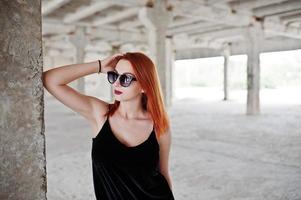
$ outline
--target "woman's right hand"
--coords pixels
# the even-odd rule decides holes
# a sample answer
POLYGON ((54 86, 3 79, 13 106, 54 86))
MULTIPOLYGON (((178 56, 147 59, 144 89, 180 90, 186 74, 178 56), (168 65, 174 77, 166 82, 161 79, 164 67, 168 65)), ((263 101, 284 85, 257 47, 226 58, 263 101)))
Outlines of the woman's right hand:
POLYGON ((117 53, 119 54, 115 54, 108 57, 102 60, 101 61, 101 71, 102 73, 106 73, 107 71, 111 71, 115 69, 116 65, 120 59, 123 55, 122 53, 117 53))

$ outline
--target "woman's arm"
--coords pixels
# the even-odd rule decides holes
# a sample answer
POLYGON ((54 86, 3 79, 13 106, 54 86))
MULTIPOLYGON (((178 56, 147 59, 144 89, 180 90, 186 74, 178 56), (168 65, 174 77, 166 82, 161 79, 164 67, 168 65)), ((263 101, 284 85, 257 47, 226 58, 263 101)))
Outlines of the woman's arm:
POLYGON ((169 157, 171 142, 171 135, 170 131, 167 131, 166 133, 161 136, 160 135, 159 142, 160 149, 159 154, 160 158, 159 159, 159 165, 160 171, 164 176, 166 178, 170 188, 172 191, 172 180, 169 174, 169 157))
MULTIPOLYGON (((108 104, 105 102, 95 97, 90 96, 82 94, 71 87, 67 85, 69 83, 79 78, 93 73, 97 73, 99 69, 99 64, 97 60, 92 62, 84 63, 67 65, 51 69, 47 71, 43 72, 42 78, 44 87, 56 98, 65 105, 67 106, 87 119, 94 124, 98 118, 100 113, 106 113, 108 104)), ((101 72, 107 73, 106 71, 114 69, 116 63, 112 62, 118 54, 116 54, 101 61, 101 72)))

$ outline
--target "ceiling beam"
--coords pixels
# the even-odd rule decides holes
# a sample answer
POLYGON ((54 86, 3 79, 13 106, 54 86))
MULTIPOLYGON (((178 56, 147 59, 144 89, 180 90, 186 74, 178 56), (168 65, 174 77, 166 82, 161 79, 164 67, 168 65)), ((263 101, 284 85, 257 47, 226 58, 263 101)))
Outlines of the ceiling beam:
POLYGON ((174 35, 183 33, 192 34, 196 32, 202 32, 214 29, 221 28, 223 27, 223 25, 213 24, 209 22, 201 22, 203 23, 199 23, 183 26, 182 27, 170 28, 167 31, 168 36, 169 35, 174 35))
POLYGON ((147 41, 147 35, 142 33, 129 31, 119 30, 120 31, 116 30, 104 29, 101 27, 99 28, 93 28, 88 30, 88 33, 92 39, 100 38, 105 41, 112 41, 131 42, 143 42, 147 41))
POLYGON ((284 16, 280 17, 280 21, 285 24, 297 21, 300 21, 301 23, 301 12, 296 14, 284 16))
POLYGON ((92 22, 93 27, 94 26, 98 26, 111 23, 117 22, 126 18, 128 18, 138 14, 139 10, 139 8, 135 7, 134 8, 130 8, 116 14, 113 14, 104 18, 97 19, 92 22))
POLYGON ((244 37, 247 33, 248 29, 248 27, 240 27, 238 28, 229 28, 225 29, 225 28, 217 30, 205 32, 204 33, 200 33, 191 35, 191 38, 202 38, 215 39, 219 39, 225 37, 240 36, 244 37))
MULTIPOLYGON (((268 52, 284 51, 288 50, 292 50, 301 49, 301 41, 297 41, 293 39, 287 38, 278 37, 268 40, 264 40, 261 51, 261 53, 268 52)), ((190 49, 176 50, 176 59, 188 59, 201 58, 212 57, 221 56, 223 52, 219 49, 199 48, 197 49, 190 49)), ((231 43, 231 55, 239 55, 246 54, 247 52, 247 42, 243 41, 239 41, 241 42, 231 43)))
POLYGON ((301 9, 301 4, 300 0, 289 0, 291 1, 286 1, 282 3, 280 3, 264 6, 257 8, 253 9, 253 12, 255 16, 264 16, 271 15, 273 14, 286 12, 294 10, 301 9))
MULTIPOLYGON (((239 13, 232 13, 227 10, 223 10, 221 7, 216 9, 212 7, 203 6, 201 5, 196 7, 193 3, 186 1, 177 5, 182 5, 174 8, 175 13, 179 15, 185 15, 192 18, 195 16, 200 16, 201 12, 203 20, 210 22, 227 25, 241 27, 245 26, 249 26, 254 20, 253 16, 239 13)), ((300 36, 295 34, 300 33, 298 28, 289 27, 289 28, 279 23, 267 22, 265 20, 265 25, 267 33, 277 34, 283 36, 295 38, 300 38, 300 36)), ((298 3, 298 7, 301 7, 300 0, 292 0, 284 5, 288 6, 283 9, 291 8, 292 5, 297 6, 296 4, 298 3)))
POLYGON ((187 18, 175 20, 172 20, 172 22, 169 26, 169 28, 173 28, 180 27, 186 25, 190 25, 194 23, 202 22, 206 22, 202 20, 203 19, 197 16, 194 18, 187 18))
POLYGON ((301 29, 300 27, 296 27, 289 25, 285 26, 278 23, 274 23, 269 22, 265 23, 264 24, 264 29, 265 33, 266 33, 274 35, 283 36, 292 38, 301 40, 301 29))
POLYGON ((204 0, 204 4, 206 5, 210 5, 223 4, 227 3, 232 0, 204 0))
POLYGON ((121 25, 117 26, 121 29, 125 29, 125 30, 137 28, 136 27, 143 25, 142 24, 140 20, 136 20, 134 21, 129 21, 123 22, 121 25))
POLYGON ((68 42, 62 41, 47 41, 44 43, 45 47, 51 47, 55 49, 67 50, 71 50, 75 48, 68 42))
POLYGON ((254 8, 265 6, 273 4, 278 3, 285 1, 286 0, 238 0, 230 2, 228 4, 232 9, 237 10, 250 10, 254 8))
POLYGON ((145 6, 149 0, 101 0, 101 2, 105 2, 110 3, 117 5, 128 7, 137 6, 145 6))
POLYGON ((232 13, 229 9, 217 8, 201 5, 197 5, 191 2, 187 1, 181 1, 175 6, 173 10, 175 14, 188 17, 189 18, 195 18, 196 16, 203 20, 210 22, 234 26, 244 26, 249 25, 252 19, 251 16, 249 16, 239 13, 232 13))
MULTIPOLYGON (((204 20, 205 22, 196 23, 177 27, 174 26, 185 23, 185 19, 184 19, 177 23, 171 24, 166 32, 171 35, 193 32, 202 32, 207 31, 205 29, 212 27, 211 25, 215 26, 215 31, 211 29, 206 34, 216 38, 226 37, 231 39, 237 35, 234 31, 227 30, 221 33, 216 30, 219 26, 229 25, 238 27, 238 29, 249 26, 253 19, 253 17, 249 15, 240 13, 233 13, 228 10, 200 5, 197 5, 188 1, 177 1, 179 6, 174 7, 175 14, 188 16, 189 17, 186 22, 191 22, 204 20), (231 31, 234 35, 231 36, 231 31), (228 31, 228 34, 225 33, 228 31)), ((136 41, 135 38, 140 42, 142 42, 144 38, 147 42, 147 34, 141 35, 141 33, 133 31, 121 31, 117 28, 127 28, 127 26, 131 26, 136 27, 141 24, 138 20, 125 23, 121 23, 121 26, 114 29, 108 29, 104 27, 116 22, 123 20, 129 17, 133 16, 139 12, 138 6, 133 8, 130 8, 116 14, 113 14, 107 17, 95 20, 92 24, 95 26, 102 25, 101 27, 102 33, 98 28, 92 36, 102 38, 111 41, 115 39, 119 41, 136 41), (130 36, 134 34, 134 38, 130 36)), ((300 30, 298 27, 290 26, 285 26, 280 23, 277 23, 265 20, 263 26, 265 33, 271 35, 279 35, 296 39, 300 39, 300 30)), ((58 23, 45 25, 45 21, 44 19, 43 31, 43 35, 59 33, 69 33, 74 31, 75 26, 58 23)), ((84 18, 89 15, 88 10, 92 12, 96 10, 89 6, 80 13, 76 13, 80 15, 78 18, 75 13, 69 20, 75 22, 83 17, 84 18)), ((98 3, 100 9, 101 5, 109 5, 109 2, 120 2, 119 0, 107 1, 109 0, 104 0, 105 4, 98 3)), ((204 37, 203 33, 197 33, 198 37, 204 37)), ((87 27, 91 26, 90 23, 87 27)))
POLYGON ((50 35, 56 35, 63 34, 63 33, 67 34, 71 32, 75 31, 75 25, 66 25, 58 23, 51 23, 43 22, 42 25, 42 34, 43 36, 50 35))
POLYGON ((57 9, 70 2, 70 0, 50 0, 52 1, 48 1, 48 2, 43 4, 42 7, 42 16, 45 16, 51 13, 57 9))
POLYGON ((90 16, 96 13, 97 12, 101 11, 108 8, 112 6, 113 4, 109 2, 99 2, 91 4, 89 6, 85 6, 78 8, 76 12, 71 14, 68 14, 64 17, 63 22, 66 23, 73 23, 90 16))
POLYGON ((201 48, 219 49, 221 48, 221 44, 213 40, 206 40, 195 38, 190 37, 186 34, 181 34, 183 35, 180 35, 173 37, 173 44, 175 49, 178 50, 190 49, 201 48))

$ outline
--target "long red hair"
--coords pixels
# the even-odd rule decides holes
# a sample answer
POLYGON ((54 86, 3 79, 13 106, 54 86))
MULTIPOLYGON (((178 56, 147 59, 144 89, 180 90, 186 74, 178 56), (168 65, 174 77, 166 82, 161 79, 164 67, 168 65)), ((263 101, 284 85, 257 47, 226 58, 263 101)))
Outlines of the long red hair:
MULTIPOLYGON (((121 56, 117 56, 113 62, 115 67, 119 60, 124 59, 130 62, 136 75, 137 81, 139 81, 144 92, 141 99, 143 107, 143 109, 149 112, 154 122, 154 127, 156 134, 158 138, 163 134, 170 130, 170 123, 168 115, 166 111, 163 99, 162 91, 156 67, 150 58, 144 54, 140 52, 127 52, 121 56)), ((109 109, 105 115, 106 116, 112 116, 119 106, 120 102, 115 100, 113 104, 109 104, 109 109)))

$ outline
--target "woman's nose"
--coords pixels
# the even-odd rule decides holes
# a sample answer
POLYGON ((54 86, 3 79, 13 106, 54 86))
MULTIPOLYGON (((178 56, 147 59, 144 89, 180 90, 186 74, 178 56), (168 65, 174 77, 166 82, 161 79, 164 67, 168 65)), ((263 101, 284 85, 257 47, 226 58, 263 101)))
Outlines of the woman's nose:
POLYGON ((115 88, 116 87, 120 87, 119 77, 114 83, 115 88))

